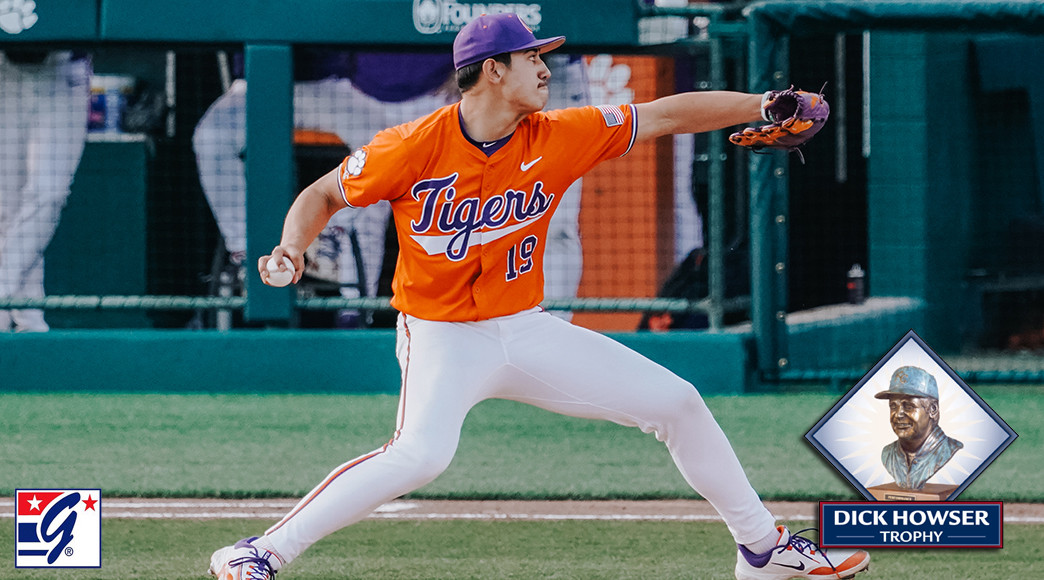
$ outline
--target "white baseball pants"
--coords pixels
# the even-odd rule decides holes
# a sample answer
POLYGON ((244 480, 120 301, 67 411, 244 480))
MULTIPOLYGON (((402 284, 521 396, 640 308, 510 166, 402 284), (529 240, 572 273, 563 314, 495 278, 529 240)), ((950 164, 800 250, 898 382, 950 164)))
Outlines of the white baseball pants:
MULTIPOLYGON (((0 297, 40 298, 44 296, 44 252, 54 235, 85 145, 90 91, 90 63, 84 59, 73 60, 69 52, 53 52, 40 65, 21 65, 8 62, 0 51, 0 297)), ((42 311, 38 309, 0 312, 0 331, 7 330, 13 319, 16 329, 40 331, 47 330, 42 311)))
POLYGON ((402 387, 395 435, 388 445, 339 466, 284 518, 266 532, 266 540, 285 561, 293 560, 314 542, 369 515, 376 507, 431 482, 448 467, 455 452, 464 420, 471 407, 488 398, 498 398, 522 402, 569 416, 608 420, 652 433, 665 444, 686 481, 718 510, 738 543, 751 543, 767 536, 776 524, 750 485, 728 441, 695 388, 666 369, 605 336, 571 324, 538 309, 478 322, 435 322, 399 315, 397 353, 402 371, 402 387))

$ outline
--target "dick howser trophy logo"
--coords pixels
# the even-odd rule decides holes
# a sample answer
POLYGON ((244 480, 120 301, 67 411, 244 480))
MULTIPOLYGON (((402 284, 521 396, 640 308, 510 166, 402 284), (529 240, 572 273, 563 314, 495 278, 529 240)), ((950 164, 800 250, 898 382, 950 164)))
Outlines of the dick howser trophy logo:
POLYGON ((17 489, 16 493, 15 568, 101 568, 101 490, 95 489, 17 489))
POLYGON ((806 439, 869 501, 860 502, 820 502, 820 543, 825 547, 969 547, 998 548, 1003 546, 1002 502, 958 502, 953 500, 1018 436, 915 332, 910 330, 806 435, 806 439))

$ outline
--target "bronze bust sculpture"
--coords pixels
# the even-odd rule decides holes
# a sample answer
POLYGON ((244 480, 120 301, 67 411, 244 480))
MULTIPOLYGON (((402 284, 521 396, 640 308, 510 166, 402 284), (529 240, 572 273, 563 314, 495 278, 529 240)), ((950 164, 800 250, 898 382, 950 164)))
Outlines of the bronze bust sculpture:
POLYGON ((889 400, 890 420, 891 426, 898 439, 883 448, 881 456, 885 468, 894 477, 898 487, 908 490, 921 490, 929 479, 964 446, 961 442, 946 435, 938 424, 940 415, 938 387, 935 378, 925 370, 914 366, 905 366, 896 370, 892 376, 888 390, 877 393, 874 398, 889 400))

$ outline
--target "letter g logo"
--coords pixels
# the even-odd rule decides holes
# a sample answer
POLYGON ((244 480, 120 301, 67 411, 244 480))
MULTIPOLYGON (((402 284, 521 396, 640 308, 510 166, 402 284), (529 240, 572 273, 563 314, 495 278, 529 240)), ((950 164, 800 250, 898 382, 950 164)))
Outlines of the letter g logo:
POLYGON ((58 557, 73 539, 72 533, 76 523, 77 515, 74 509, 80 501, 80 493, 71 493, 52 504, 44 515, 40 527, 41 538, 48 543, 59 539, 47 556, 48 563, 53 564, 58 557), (66 509, 70 510, 69 515, 56 526, 52 526, 56 518, 66 509))

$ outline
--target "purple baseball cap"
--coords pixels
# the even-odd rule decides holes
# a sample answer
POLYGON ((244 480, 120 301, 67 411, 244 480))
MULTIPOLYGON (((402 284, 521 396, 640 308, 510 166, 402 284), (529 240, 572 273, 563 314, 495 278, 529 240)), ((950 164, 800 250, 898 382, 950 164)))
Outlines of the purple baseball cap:
POLYGON ((492 15, 484 14, 473 20, 458 32, 453 44, 454 67, 458 70, 467 65, 482 61, 499 54, 534 49, 538 49, 541 54, 559 48, 565 41, 565 37, 561 36, 545 39, 537 39, 532 31, 513 13, 501 13, 492 15))

